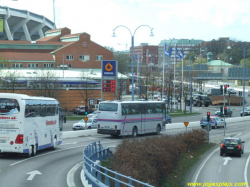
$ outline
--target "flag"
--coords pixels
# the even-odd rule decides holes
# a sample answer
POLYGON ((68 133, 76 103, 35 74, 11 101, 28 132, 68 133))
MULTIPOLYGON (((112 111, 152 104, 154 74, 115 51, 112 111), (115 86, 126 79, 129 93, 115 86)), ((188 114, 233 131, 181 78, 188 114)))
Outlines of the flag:
POLYGON ((180 59, 181 59, 181 55, 176 47, 175 52, 175 56, 180 59))
POLYGON ((184 59, 184 51, 183 46, 180 54, 182 60, 183 57, 184 59))
POLYGON ((172 47, 167 45, 168 44, 165 44, 165 48, 164 51, 165 55, 171 57, 172 51, 172 47))

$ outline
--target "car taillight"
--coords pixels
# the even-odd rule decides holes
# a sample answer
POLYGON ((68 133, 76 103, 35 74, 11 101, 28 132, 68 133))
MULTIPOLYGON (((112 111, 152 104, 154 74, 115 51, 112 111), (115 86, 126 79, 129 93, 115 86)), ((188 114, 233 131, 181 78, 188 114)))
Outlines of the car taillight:
POLYGON ((241 145, 238 145, 238 148, 241 149, 241 145))
POLYGON ((224 147, 224 143, 223 144, 222 142, 221 147, 224 147))
POLYGON ((23 134, 18 134, 15 141, 16 144, 23 144, 23 134))

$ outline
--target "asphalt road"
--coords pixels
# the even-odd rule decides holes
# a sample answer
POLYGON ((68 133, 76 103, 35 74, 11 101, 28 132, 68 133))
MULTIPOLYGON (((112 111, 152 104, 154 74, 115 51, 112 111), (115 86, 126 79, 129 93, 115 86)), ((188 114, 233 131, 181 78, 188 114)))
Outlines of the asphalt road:
MULTIPOLYGON (((89 131, 94 135, 68 139, 64 139, 62 144, 55 150, 46 150, 38 152, 37 156, 28 159, 15 155, 10 155, 0 156, 0 186, 17 187, 30 187, 39 186, 53 187, 82 186, 80 178, 80 174, 82 166, 83 157, 82 152, 84 147, 90 143, 100 140, 104 147, 115 147, 123 138, 116 138, 106 135, 98 135, 94 129, 89 131)), ((228 173, 231 178, 230 181, 237 181, 239 178, 241 182, 244 175, 241 171, 245 171, 246 163, 250 148, 249 145, 249 133, 248 120, 247 122, 231 123, 228 124, 225 130, 226 136, 237 136, 242 137, 242 139, 246 141, 246 150, 244 154, 241 158, 232 158, 226 166, 222 166, 223 158, 219 156, 219 152, 217 151, 211 156, 203 167, 199 166, 195 171, 194 176, 190 177, 191 181, 190 182, 194 181, 196 176, 198 176, 196 181, 200 182, 209 180, 214 181, 222 181, 229 180, 228 173), (233 175, 230 170, 236 171, 237 168, 238 173, 233 175), (199 174, 196 173, 200 170, 199 174), (219 175, 218 177, 215 172, 219 175)), ((218 129, 214 129, 210 131, 210 140, 218 144, 224 136, 224 131, 223 127, 218 129)), ((183 125, 183 128, 172 128, 160 134, 174 134, 186 131, 183 125)), ((142 138, 157 135, 145 135, 138 138, 142 138)), ((198 123, 194 128, 200 128, 198 123)), ((249 180, 249 165, 247 179, 249 180)), ((189 128, 186 130, 190 130, 193 128, 189 128)))

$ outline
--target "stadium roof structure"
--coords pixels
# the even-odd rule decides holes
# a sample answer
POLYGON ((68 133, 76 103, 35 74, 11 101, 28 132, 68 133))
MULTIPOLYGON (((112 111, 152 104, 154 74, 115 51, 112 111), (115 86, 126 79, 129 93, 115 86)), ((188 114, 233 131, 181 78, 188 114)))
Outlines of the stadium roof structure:
POLYGON ((0 40, 18 40, 35 41, 39 39, 44 37, 45 33, 45 32, 50 30, 55 29, 55 24, 47 18, 41 15, 36 14, 28 11, 26 10, 22 10, 11 8, 4 6, 0 7, 0 25, 1 23, 0 28, 3 28, 2 30, 0 29, 0 40))

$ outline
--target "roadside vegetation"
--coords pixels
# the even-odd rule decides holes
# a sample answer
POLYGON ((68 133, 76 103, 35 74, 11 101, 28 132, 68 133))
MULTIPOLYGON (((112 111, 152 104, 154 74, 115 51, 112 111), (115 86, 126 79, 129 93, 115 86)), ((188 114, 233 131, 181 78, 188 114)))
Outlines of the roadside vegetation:
MULTIPOLYGON (((207 130, 198 129, 187 132, 174 135, 166 135, 159 137, 149 137, 141 139, 139 138, 134 138, 123 140, 116 148, 114 155, 107 160, 101 162, 102 165, 114 171, 116 171, 124 175, 129 176, 138 180, 152 185, 158 187, 175 187, 186 186, 186 182, 185 177, 190 169, 199 161, 200 156, 213 146, 213 144, 208 144, 207 130)), ((139 186, 139 184, 134 184, 135 186, 139 186)))

